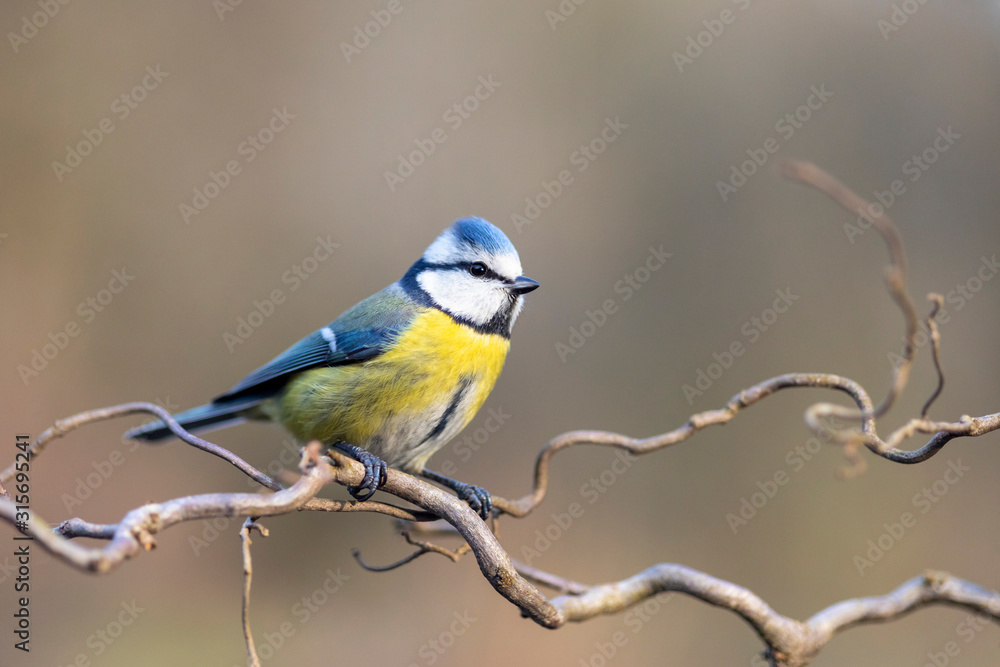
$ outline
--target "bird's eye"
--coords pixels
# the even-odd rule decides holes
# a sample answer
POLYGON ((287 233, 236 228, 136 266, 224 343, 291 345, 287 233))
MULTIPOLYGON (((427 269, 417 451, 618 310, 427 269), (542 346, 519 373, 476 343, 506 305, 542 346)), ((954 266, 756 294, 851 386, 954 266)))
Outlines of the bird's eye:
POLYGON ((475 277, 480 277, 484 276, 487 272, 487 268, 485 264, 481 262, 474 262, 469 266, 468 270, 471 275, 475 277))

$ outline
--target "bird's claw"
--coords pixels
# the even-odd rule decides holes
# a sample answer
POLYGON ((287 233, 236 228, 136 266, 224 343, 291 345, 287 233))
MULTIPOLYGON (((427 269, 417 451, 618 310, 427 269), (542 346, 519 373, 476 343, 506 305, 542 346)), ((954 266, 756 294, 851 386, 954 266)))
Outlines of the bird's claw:
POLYGON ((465 501, 484 521, 489 517, 493 507, 491 494, 484 488, 477 485, 461 482, 424 468, 421 473, 424 477, 443 485, 454 491, 460 499, 465 501))
POLYGON ((489 516, 492 510, 492 497, 488 490, 478 485, 462 483, 460 487, 455 489, 458 497, 465 501, 470 507, 474 511, 485 521, 489 516))
POLYGON ((356 446, 341 442, 334 444, 337 448, 345 452, 364 466, 365 472, 361 484, 355 487, 347 487, 349 494, 355 499, 362 502, 368 500, 379 488, 385 484, 387 477, 388 466, 382 459, 368 451, 356 446))

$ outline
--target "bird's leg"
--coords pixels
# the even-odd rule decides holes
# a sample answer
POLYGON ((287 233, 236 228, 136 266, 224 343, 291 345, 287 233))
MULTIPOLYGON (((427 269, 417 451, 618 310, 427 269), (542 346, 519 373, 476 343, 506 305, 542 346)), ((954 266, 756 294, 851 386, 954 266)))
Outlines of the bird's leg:
POLYGON ((472 509, 479 514, 483 521, 487 519, 492 509, 492 499, 490 493, 484 488, 477 485, 465 483, 452 479, 441 474, 424 468, 420 473, 425 477, 455 491, 459 498, 467 502, 472 509))
POLYGON ((356 487, 346 487, 352 497, 359 501, 368 500, 386 481, 388 465, 382 459, 366 450, 346 442, 338 441, 332 445, 364 465, 365 474, 360 485, 356 487))

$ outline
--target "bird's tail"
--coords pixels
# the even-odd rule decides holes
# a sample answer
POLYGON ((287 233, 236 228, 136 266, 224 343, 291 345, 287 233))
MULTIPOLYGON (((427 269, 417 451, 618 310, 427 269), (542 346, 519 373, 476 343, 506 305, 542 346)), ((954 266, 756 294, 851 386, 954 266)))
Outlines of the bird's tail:
MULTIPOLYGON (((186 430, 192 432, 212 430, 239 423, 245 420, 243 412, 260 404, 264 399, 260 397, 245 397, 238 400, 206 404, 175 415, 174 419, 186 430)), ((158 441, 174 435, 162 420, 158 420, 132 429, 125 433, 126 438, 148 441, 158 441)))

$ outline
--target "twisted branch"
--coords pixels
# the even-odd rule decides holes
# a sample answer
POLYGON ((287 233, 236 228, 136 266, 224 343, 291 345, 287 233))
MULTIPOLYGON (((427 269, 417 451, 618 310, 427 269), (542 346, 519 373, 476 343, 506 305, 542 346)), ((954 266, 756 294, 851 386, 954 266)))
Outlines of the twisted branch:
MULTIPOLYGON (((84 425, 143 411, 157 416, 184 442, 224 459, 273 494, 205 494, 145 505, 127 513, 118 524, 94 524, 75 517, 53 528, 32 513, 24 531, 59 559, 84 571, 105 573, 142 551, 155 547, 154 535, 182 521, 221 517, 248 517, 242 529, 244 565, 244 631, 251 660, 257 659, 248 619, 251 570, 249 533, 256 518, 303 510, 337 512, 376 512, 411 522, 446 521, 466 542, 454 551, 404 535, 418 550, 401 561, 381 569, 398 567, 425 553, 440 553, 454 560, 471 549, 486 579, 503 596, 538 624, 549 629, 619 611, 665 591, 680 592, 739 614, 769 646, 765 654, 773 666, 794 667, 805 666, 836 633, 860 624, 889 621, 928 604, 947 604, 972 610, 1000 623, 1000 595, 944 573, 931 572, 906 582, 888 595, 842 601, 801 622, 780 615, 750 590, 680 565, 658 564, 624 581, 589 586, 512 561, 491 529, 464 503, 437 487, 392 469, 382 490, 422 508, 416 511, 384 503, 339 501, 313 497, 330 480, 345 486, 358 486, 364 473, 361 465, 334 450, 320 457, 320 443, 312 443, 303 450, 302 475, 287 489, 228 450, 187 433, 165 410, 151 403, 131 403, 78 414, 57 422, 34 442, 28 453, 34 459, 51 442, 84 425), (104 548, 84 548, 70 541, 81 536, 110 540, 104 548), (563 593, 550 601, 540 594, 531 581, 563 593)), ((955 437, 974 437, 1000 429, 1000 413, 948 422, 927 420, 926 414, 945 383, 939 359, 940 338, 934 318, 941 305, 941 296, 932 294, 933 309, 927 320, 939 385, 917 418, 907 422, 884 440, 877 435, 875 420, 891 408, 905 387, 916 349, 917 314, 907 290, 905 257, 898 229, 884 213, 874 216, 868 204, 815 165, 791 161, 782 166, 784 175, 820 190, 849 211, 865 212, 888 246, 890 261, 885 277, 889 294, 903 313, 906 331, 903 361, 895 367, 890 390, 877 408, 861 384, 834 374, 792 373, 765 380, 734 395, 723 408, 697 413, 673 431, 643 439, 602 431, 572 431, 547 442, 535 462, 533 492, 517 500, 493 499, 498 510, 519 517, 529 514, 546 496, 551 459, 558 451, 582 444, 616 447, 640 456, 684 441, 708 426, 727 423, 740 412, 780 390, 795 387, 819 387, 848 394, 855 408, 819 402, 806 411, 805 422, 818 434, 843 444, 858 468, 857 450, 862 444, 880 457, 902 464, 926 461, 955 437), (924 446, 909 452, 898 445, 919 433, 934 434, 924 446), (831 417, 857 422, 859 428, 831 429, 831 417)), ((2 492, 14 473, 13 465, 0 474, 0 518, 15 524, 15 506, 2 492)))
MULTIPOLYGON (((318 442, 304 448, 303 463, 307 470, 297 483, 290 488, 268 495, 236 493, 226 494, 206 494, 179 498, 159 503, 151 503, 128 512, 112 530, 107 526, 97 526, 80 521, 69 524, 61 534, 52 529, 43 519, 32 513, 26 524, 25 534, 33 536, 43 548, 72 566, 95 573, 106 573, 142 551, 155 548, 155 534, 179 523, 216 517, 257 516, 271 516, 285 514, 298 509, 334 477, 334 468, 320 460, 318 442), (110 538, 110 544, 100 548, 84 547, 70 541, 64 534, 69 532, 94 537, 110 538)), ((0 498, 0 517, 15 525, 16 506, 8 499, 0 498)))
POLYGON ((772 666, 801 667, 808 664, 837 633, 859 625, 891 621, 927 605, 944 604, 963 608, 983 615, 1000 624, 1000 594, 988 591, 974 584, 946 573, 931 571, 907 581, 889 594, 841 601, 815 614, 806 621, 798 621, 777 613, 757 595, 745 588, 681 565, 664 563, 654 566, 626 580, 591 587, 582 594, 561 596, 552 600, 552 605, 562 613, 565 621, 581 622, 599 615, 618 613, 661 592, 680 592, 718 607, 731 610, 746 621, 769 647, 764 655, 772 666))

